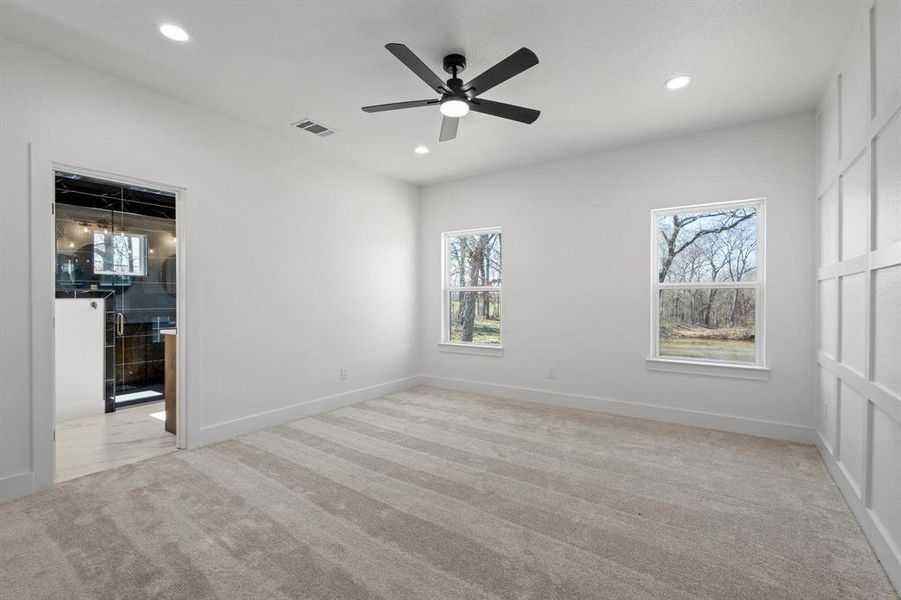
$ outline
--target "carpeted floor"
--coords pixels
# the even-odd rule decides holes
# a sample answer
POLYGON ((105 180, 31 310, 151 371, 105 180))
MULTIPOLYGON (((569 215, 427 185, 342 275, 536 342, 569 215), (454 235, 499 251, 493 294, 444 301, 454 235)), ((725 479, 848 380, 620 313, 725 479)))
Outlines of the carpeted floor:
POLYGON ((658 423, 553 408, 426 388, 417 388, 195 451, 172 454, 63 483, 44 493, 0 505, 0 597, 21 600, 36 598, 158 598, 455 599, 803 599, 879 599, 896 597, 872 551, 813 447, 658 423))

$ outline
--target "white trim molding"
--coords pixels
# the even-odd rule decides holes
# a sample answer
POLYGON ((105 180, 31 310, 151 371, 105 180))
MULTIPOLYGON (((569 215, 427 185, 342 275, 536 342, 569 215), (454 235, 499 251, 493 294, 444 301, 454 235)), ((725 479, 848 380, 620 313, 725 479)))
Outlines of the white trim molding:
POLYGON ((845 474, 844 470, 829 450, 827 441, 821 435, 817 435, 816 446, 829 473, 861 527, 867 539, 884 569, 889 579, 896 589, 901 589, 901 551, 892 544, 882 528, 877 515, 865 505, 854 486, 845 474))
POLYGON ((723 202, 651 209, 650 214, 650 354, 647 367, 651 370, 662 370, 700 375, 723 376, 736 376, 735 373, 744 373, 743 379, 768 380, 765 352, 766 310, 766 199, 761 197, 723 202), (756 221, 756 241, 754 267, 754 278, 747 280, 698 281, 659 281, 660 269, 658 243, 661 217, 683 213, 701 213, 723 209, 734 209, 738 208, 754 208, 756 221), (661 292, 668 289, 676 290, 695 289, 746 289, 754 291, 755 302, 754 311, 755 330, 754 343, 755 357, 752 363, 697 359, 686 356, 664 356, 660 354, 660 302, 661 292), (756 375, 750 375, 753 371, 733 371, 733 375, 720 367, 728 366, 757 367, 756 375), (681 367, 688 362, 695 366, 681 367))
POLYGON ((136 177, 119 175, 114 168, 99 169, 77 166, 78 161, 55 149, 38 146, 32 143, 29 147, 29 158, 31 250, 31 296, 32 362, 31 366, 32 404, 32 456, 33 492, 51 487, 54 483, 56 414, 54 380, 55 365, 53 328, 55 304, 55 265, 56 257, 54 172, 60 170, 128 185, 136 185, 174 192, 179 216, 176 220, 177 283, 178 345, 178 431, 176 441, 178 448, 192 448, 197 445, 195 441, 199 411, 197 396, 189 397, 188 379, 192 377, 187 366, 194 356, 188 352, 188 341, 195 334, 189 332, 187 301, 189 287, 187 273, 188 258, 186 248, 188 213, 185 209, 186 187, 158 182, 151 177, 136 177))
POLYGON ((420 384, 433 387, 488 395, 522 401, 609 414, 704 428, 808 444, 814 444, 816 437, 816 428, 809 426, 670 407, 649 403, 626 401, 587 395, 453 378, 431 375, 420 375, 420 384))
POLYGON ((503 321, 504 309, 503 300, 504 296, 502 288, 503 278, 502 272, 503 234, 501 227, 487 227, 477 229, 443 232, 441 236, 442 249, 441 254, 442 265, 441 272, 442 279, 441 288, 442 297, 441 306, 442 315, 439 321, 442 325, 439 348, 444 351, 474 354, 495 355, 495 353, 482 350, 491 349, 500 350, 502 355, 503 343, 503 321), (493 284, 479 286, 451 285, 449 263, 451 254, 450 247, 452 238, 496 234, 501 245, 501 282, 493 284), (498 321, 499 345, 492 345, 475 342, 456 342, 452 341, 450 322, 448 318, 451 308, 450 294, 462 292, 484 292, 497 294, 501 317, 498 321), (465 347, 473 347, 471 351, 464 350, 465 347))
POLYGON ((695 361, 649 357, 646 362, 647 370, 692 375, 701 375, 748 380, 769 381, 769 368, 753 365, 744 365, 733 363, 722 363, 695 361))
POLYGON ((200 446, 219 442, 242 435, 289 422, 305 417, 326 412, 403 390, 418 385, 421 379, 417 376, 407 377, 304 401, 285 407, 258 413, 244 417, 200 428, 198 437, 200 446))
POLYGON ((34 493, 35 489, 34 473, 29 471, 0 478, 0 502, 3 502, 34 493))
POLYGON ((97 411, 94 407, 76 406, 62 406, 55 409, 55 422, 58 423, 65 421, 101 415, 104 414, 102 410, 97 411))
POLYGON ((465 354, 503 357, 504 347, 501 345, 490 345, 448 342, 439 342, 438 347, 439 351, 445 352, 465 354))

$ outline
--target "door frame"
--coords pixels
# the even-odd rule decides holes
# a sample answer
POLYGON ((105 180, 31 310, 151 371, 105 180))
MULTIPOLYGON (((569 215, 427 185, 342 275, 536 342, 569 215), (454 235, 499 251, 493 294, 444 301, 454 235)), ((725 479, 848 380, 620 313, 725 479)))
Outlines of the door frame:
POLYGON ((59 170, 125 185, 136 185, 173 193, 176 197, 176 268, 177 354, 177 420, 176 448, 183 449, 191 448, 193 423, 190 418, 187 367, 188 363, 187 280, 187 187, 117 174, 112 170, 100 170, 76 165, 72 162, 55 160, 31 143, 29 149, 31 232, 31 338, 32 436, 34 492, 51 487, 55 477, 55 354, 54 331, 56 279, 55 208, 55 171, 59 170))

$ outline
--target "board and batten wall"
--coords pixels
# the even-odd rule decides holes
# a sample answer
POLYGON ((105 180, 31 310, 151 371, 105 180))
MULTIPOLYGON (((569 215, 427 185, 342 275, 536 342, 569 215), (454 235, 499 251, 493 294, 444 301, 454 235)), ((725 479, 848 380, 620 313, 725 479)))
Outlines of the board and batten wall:
POLYGON ((817 280, 818 312, 818 447, 875 548, 895 586, 901 589, 901 372, 901 113, 901 3, 893 0, 875 2, 862 16, 817 109, 817 220, 818 258, 817 280))
POLYGON ((0 37, 0 306, 0 499, 33 491, 32 407, 45 408, 50 401, 50 316, 53 299, 52 266, 36 271, 47 272, 46 293, 31 294, 34 266, 53 261, 52 220, 44 257, 32 254, 31 209, 51 220, 52 162, 184 188, 186 198, 178 216, 185 229, 180 267, 187 268, 187 314, 178 314, 179 326, 187 324, 187 394, 189 445, 202 444, 410 385, 417 373, 418 191, 416 187, 322 156, 326 140, 309 135, 294 142, 61 58, 0 37), (30 201, 36 176, 47 193, 30 201), (34 348, 39 368, 32 380, 34 348), (36 310, 48 318, 31 323, 36 310), (348 369, 347 381, 338 376, 342 366, 348 369))
POLYGON ((422 381, 438 386, 812 443, 815 436, 814 289, 814 124, 813 111, 682 136, 429 186, 424 189, 421 212, 422 381), (649 367, 651 255, 650 210, 655 209, 754 198, 766 198, 766 326, 768 381, 650 371, 649 367), (476 355, 453 352, 439 345, 443 316, 441 310, 441 233, 483 227, 503 228, 503 355, 476 355), (548 379, 549 369, 556 369, 556 378, 548 379))

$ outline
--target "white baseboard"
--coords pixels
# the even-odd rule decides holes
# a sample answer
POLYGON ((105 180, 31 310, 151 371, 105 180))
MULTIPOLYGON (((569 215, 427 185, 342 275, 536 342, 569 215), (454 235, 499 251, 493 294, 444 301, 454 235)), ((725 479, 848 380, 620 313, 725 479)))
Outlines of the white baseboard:
POLYGON ((698 411, 570 393, 427 375, 419 377, 421 385, 496 396, 511 399, 612 414, 731 432, 796 442, 812 444, 816 441, 815 428, 792 424, 698 411))
POLYGON ((0 502, 2 502, 34 493, 34 472, 25 472, 0 478, 0 502))
POLYGON ((102 403, 99 408, 88 406, 77 405, 69 406, 56 406, 55 419, 56 423, 93 416, 99 416, 105 414, 105 409, 102 403))
POLYGON ((242 435, 299 419, 308 416, 325 412, 402 390, 416 385, 421 381, 417 375, 408 377, 301 402, 290 406, 258 413, 244 417, 200 428, 198 446, 219 442, 242 435))
POLYGON ((841 466, 835 459, 821 435, 817 433, 816 446, 830 474, 843 496, 887 574, 889 579, 897 591, 901 592, 901 552, 890 543, 884 534, 876 516, 864 504, 858 495, 854 485, 847 479, 841 466))

